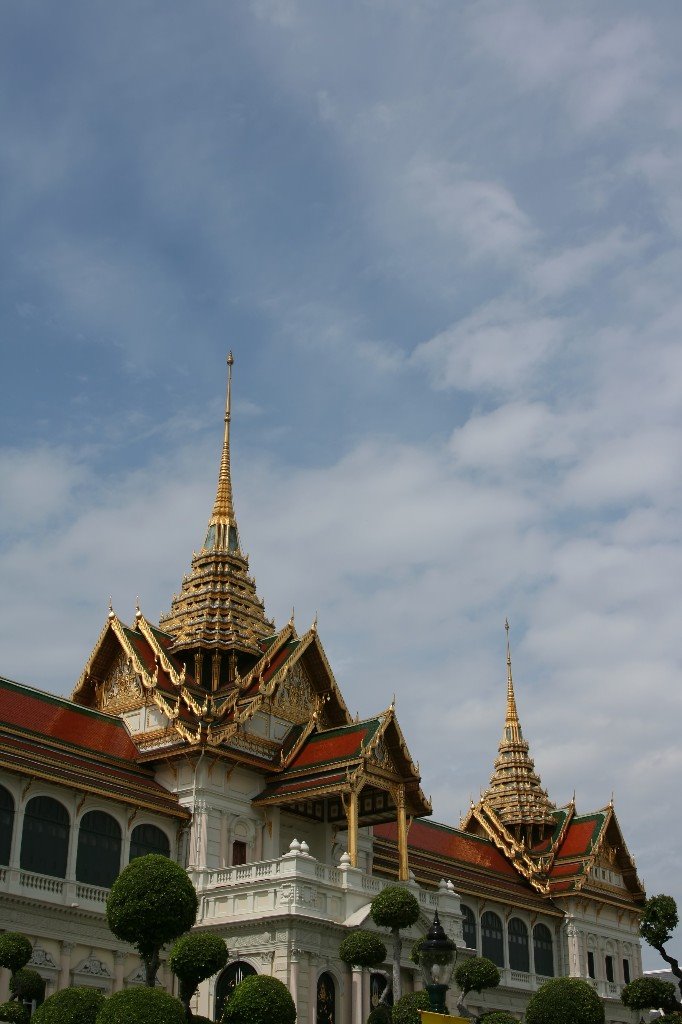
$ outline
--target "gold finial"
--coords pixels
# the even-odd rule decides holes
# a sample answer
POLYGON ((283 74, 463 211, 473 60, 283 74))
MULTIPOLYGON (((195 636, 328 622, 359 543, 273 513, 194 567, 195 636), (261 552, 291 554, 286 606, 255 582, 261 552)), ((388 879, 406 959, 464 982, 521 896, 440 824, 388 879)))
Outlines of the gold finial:
POLYGON ((136 599, 135 619, 138 621, 142 618, 142 612, 141 612, 139 596, 136 599))
POLYGON ((115 613, 113 607, 112 597, 110 595, 109 600, 109 606, 108 619, 112 621, 115 617, 115 613))
POLYGON ((291 617, 290 615, 289 625, 293 627, 295 623, 295 608, 296 607, 292 606, 291 617))
POLYGON ((317 610, 316 610, 314 619, 312 624, 311 629, 313 632, 317 632, 318 622, 318 614, 317 610))
POLYGON ((516 726, 520 731, 518 715, 515 701, 515 697, 513 683, 510 645, 509 634, 510 627, 507 617, 505 620, 506 642, 507 682, 507 708, 506 710, 507 726, 516 726))
POLYGON ((224 419, 224 435, 216 497, 210 519, 204 548, 217 550, 239 552, 240 546, 236 520, 234 511, 231 478, 230 447, 231 401, 233 355, 231 350, 227 357, 227 386, 224 419))
POLYGON ((395 710, 396 702, 396 695, 397 694, 393 693, 392 700, 390 706, 390 710, 393 711, 395 710))

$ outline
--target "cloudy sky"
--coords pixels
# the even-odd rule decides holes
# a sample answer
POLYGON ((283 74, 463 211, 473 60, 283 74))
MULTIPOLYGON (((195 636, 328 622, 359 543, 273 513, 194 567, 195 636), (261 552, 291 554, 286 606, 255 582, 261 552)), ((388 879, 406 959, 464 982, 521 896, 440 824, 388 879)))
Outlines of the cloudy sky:
POLYGON ((453 822, 488 780, 502 725, 505 689, 504 618, 509 616, 519 711, 541 777, 558 805, 575 796, 582 812, 605 806, 611 797, 647 888, 682 896, 679 869, 681 614, 682 192, 682 12, 678 3, 388 0, 255 0, 244 2, 25 2, 3 4, 0 35, 0 328, 3 392, 0 408, 0 672, 21 681, 68 694, 100 630, 111 594, 120 617, 131 620, 137 594, 150 619, 165 611, 206 528, 218 470, 226 350, 235 350, 234 478, 241 535, 268 611, 282 625, 294 606, 301 631, 319 611, 320 633, 350 707, 367 716, 397 698, 398 713, 439 819, 453 822))

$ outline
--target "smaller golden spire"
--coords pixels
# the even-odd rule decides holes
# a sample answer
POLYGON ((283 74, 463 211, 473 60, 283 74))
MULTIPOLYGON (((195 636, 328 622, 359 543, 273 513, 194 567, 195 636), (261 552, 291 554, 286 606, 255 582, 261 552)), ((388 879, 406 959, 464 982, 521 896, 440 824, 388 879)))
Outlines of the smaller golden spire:
POLYGON ((230 447, 232 369, 234 359, 231 350, 227 357, 228 374, 226 400, 224 418, 224 435, 216 496, 203 549, 209 549, 233 552, 240 552, 238 529, 234 510, 231 477, 230 447))
POLYGON ((513 681, 509 633, 510 627, 507 617, 505 620, 506 642, 507 678, 507 697, 505 730, 507 739, 511 739, 512 735, 507 730, 511 729, 515 731, 519 738, 521 738, 521 729, 516 705, 513 681))

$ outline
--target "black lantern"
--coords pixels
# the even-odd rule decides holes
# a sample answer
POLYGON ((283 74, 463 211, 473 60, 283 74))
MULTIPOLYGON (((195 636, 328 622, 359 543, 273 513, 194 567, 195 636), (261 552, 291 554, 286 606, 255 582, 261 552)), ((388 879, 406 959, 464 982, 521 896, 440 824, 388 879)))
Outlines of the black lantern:
POLYGON ((421 947, 420 956, 420 963, 424 985, 428 993, 432 1012, 446 1014, 445 994, 448 989, 456 958, 456 948, 455 943, 448 939, 441 924, 436 910, 433 923, 421 947))

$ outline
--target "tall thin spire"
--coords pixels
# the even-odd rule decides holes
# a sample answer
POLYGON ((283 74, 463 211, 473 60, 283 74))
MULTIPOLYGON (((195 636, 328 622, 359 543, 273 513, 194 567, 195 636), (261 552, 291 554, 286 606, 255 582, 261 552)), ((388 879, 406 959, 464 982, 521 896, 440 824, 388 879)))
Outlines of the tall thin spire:
POLYGON ((239 534, 234 509, 231 478, 230 447, 231 402, 233 355, 231 350, 227 357, 227 387, 224 420, 224 436, 216 495, 203 549, 236 552, 240 551, 239 534))
POLYGON ((551 812, 555 810, 535 771, 533 761, 529 754, 529 744, 523 737, 516 704, 512 673, 509 633, 509 622, 505 620, 506 635, 507 689, 505 722, 489 787, 482 797, 506 825, 525 826, 544 825, 553 821, 551 812))

